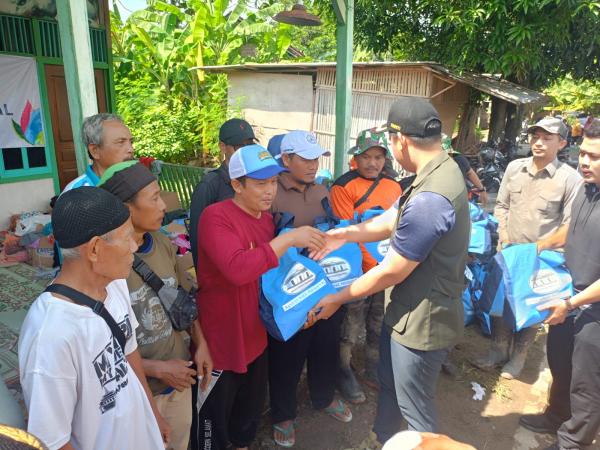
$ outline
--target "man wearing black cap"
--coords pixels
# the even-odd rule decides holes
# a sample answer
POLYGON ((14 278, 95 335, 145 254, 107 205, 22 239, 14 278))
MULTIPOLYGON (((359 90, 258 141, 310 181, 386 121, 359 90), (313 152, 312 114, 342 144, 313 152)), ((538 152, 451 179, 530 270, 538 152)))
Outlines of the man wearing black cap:
POLYGON ((399 431, 403 417, 408 423, 409 429, 419 431, 436 431, 435 388, 441 367, 450 349, 463 333, 463 309, 461 299, 470 229, 469 211, 466 188, 458 166, 441 147, 441 122, 437 112, 429 102, 421 98, 402 97, 392 105, 386 125, 394 157, 406 170, 416 173, 416 178, 393 208, 371 221, 328 232, 327 248, 312 255, 316 260, 347 242, 362 242, 379 241, 390 237, 390 248, 384 260, 345 289, 325 298, 315 307, 313 319, 327 319, 344 303, 366 297, 393 285, 391 300, 386 306, 380 344, 380 360, 378 372, 380 385, 377 414, 374 427, 379 441, 383 443, 399 431))
POLYGON ((197 230, 200 217, 205 208, 212 204, 234 197, 234 193, 228 171, 229 160, 235 151, 243 146, 253 144, 256 140, 253 129, 249 123, 241 119, 234 118, 224 122, 219 131, 219 149, 224 160, 219 168, 205 174, 200 183, 196 186, 192 195, 190 207, 190 227, 189 231, 191 250, 195 266, 197 266, 197 257, 198 239, 197 230))
MULTIPOLYGON (((197 372, 202 376, 203 388, 209 383, 212 366, 212 362, 199 322, 195 321, 188 331, 175 331, 158 292, 133 269, 127 279, 132 308, 140 324, 135 332, 149 385, 159 410, 172 429, 171 446, 172 450, 187 450, 192 422, 192 386, 196 381, 197 372), (190 335, 196 349, 192 358, 188 346, 190 335), (198 371, 191 367, 194 362, 198 371)), ((112 165, 102 176, 99 186, 117 196, 129 208, 137 249, 136 254, 158 277, 167 288, 178 289, 180 276, 177 269, 175 248, 166 236, 159 231, 165 212, 166 207, 160 196, 160 189, 156 178, 147 167, 136 161, 128 161, 112 165)))
MULTIPOLYGON (((64 264, 59 276, 32 305, 22 326, 19 342, 20 379, 29 413, 28 430, 51 448, 72 449, 165 449, 156 418, 164 422, 158 413, 145 379, 134 331, 138 323, 131 308, 125 280, 132 264, 132 253, 136 249, 129 212, 119 199, 106 191, 93 187, 82 187, 63 194, 57 201, 52 213, 52 222, 55 238, 63 252, 64 264)), ((163 430, 167 440, 169 432, 167 425, 163 430)))

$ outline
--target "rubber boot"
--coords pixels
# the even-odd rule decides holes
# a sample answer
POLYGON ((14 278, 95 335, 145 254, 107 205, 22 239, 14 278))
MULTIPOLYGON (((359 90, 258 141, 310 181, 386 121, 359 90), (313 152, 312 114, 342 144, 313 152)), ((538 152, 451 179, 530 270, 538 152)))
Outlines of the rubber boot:
POLYGON ((538 329, 537 327, 531 327, 519 331, 515 336, 513 349, 510 360, 502 369, 501 375, 503 378, 511 380, 517 378, 521 373, 524 367, 528 351, 529 346, 534 342, 538 329))
POLYGON ((502 318, 498 317, 491 317, 491 338, 492 340, 490 348, 487 354, 483 356, 470 361, 472 365, 482 370, 491 370, 504 364, 508 361, 510 348, 512 339, 512 330, 506 326, 502 318))
POLYGON ((340 366, 338 376, 338 388, 343 397, 353 404, 358 404, 366 401, 366 397, 350 365, 352 345, 343 341, 340 345, 340 366))

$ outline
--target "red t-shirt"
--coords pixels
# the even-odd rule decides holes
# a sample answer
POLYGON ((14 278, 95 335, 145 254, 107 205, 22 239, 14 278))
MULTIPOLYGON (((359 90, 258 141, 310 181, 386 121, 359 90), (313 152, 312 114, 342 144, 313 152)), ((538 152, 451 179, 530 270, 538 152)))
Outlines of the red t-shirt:
POLYGON ((229 370, 239 373, 246 373, 248 365, 266 350, 267 340, 266 331, 259 317, 259 279, 261 275, 278 264, 278 258, 268 243, 274 238, 274 226, 271 214, 263 212, 260 218, 255 218, 244 211, 231 200, 226 200, 207 207, 202 213, 198 227, 198 259, 197 276, 199 288, 197 295, 200 322, 211 353, 215 369, 229 370))

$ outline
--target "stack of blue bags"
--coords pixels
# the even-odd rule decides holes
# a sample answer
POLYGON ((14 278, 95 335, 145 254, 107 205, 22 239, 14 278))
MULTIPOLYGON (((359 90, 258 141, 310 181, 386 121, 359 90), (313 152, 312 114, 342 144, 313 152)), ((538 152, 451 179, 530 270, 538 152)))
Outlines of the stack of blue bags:
POLYGON ((484 335, 489 335, 491 331, 489 311, 485 310, 481 304, 481 298, 484 291, 487 274, 488 263, 492 256, 494 249, 493 241, 499 222, 474 202, 470 202, 469 206, 471 221, 471 234, 468 251, 470 258, 464 273, 467 280, 467 286, 463 294, 464 320, 465 326, 477 321, 484 335))

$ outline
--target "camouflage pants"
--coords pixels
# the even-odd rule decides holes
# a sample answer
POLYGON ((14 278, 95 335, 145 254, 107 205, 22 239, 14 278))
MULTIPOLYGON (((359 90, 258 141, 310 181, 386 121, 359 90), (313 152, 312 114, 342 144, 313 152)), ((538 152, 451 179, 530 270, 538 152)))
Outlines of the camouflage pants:
POLYGON ((353 348, 354 348, 364 330, 366 331, 366 340, 364 348, 365 369, 367 373, 377 370, 376 369, 379 357, 379 342, 384 314, 385 290, 374 294, 363 300, 345 304, 346 314, 341 328, 340 362, 342 366, 349 366, 353 348))

